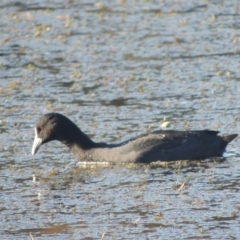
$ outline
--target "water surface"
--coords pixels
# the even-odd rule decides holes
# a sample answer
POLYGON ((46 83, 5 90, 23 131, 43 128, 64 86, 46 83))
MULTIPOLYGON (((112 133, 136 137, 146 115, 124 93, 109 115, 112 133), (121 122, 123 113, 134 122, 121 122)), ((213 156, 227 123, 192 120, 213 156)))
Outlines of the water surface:
POLYGON ((70 1, 66 0, 48 1, 23 1, 3 0, 0 4, 0 163, 1 214, 0 228, 2 239, 52 239, 237 239, 239 234, 239 211, 240 207, 239 188, 240 174, 239 139, 235 140, 230 144, 224 161, 207 161, 197 164, 175 165, 153 168, 147 165, 139 166, 117 166, 81 168, 76 167, 77 160, 62 144, 53 142, 43 145, 35 158, 30 155, 36 121, 42 114, 52 111, 60 112, 68 116, 85 132, 97 141, 119 142, 148 131, 160 129, 164 118, 171 122, 173 129, 212 129, 227 133, 240 133, 239 61, 240 39, 239 35, 240 5, 238 1, 145 1, 70 1))

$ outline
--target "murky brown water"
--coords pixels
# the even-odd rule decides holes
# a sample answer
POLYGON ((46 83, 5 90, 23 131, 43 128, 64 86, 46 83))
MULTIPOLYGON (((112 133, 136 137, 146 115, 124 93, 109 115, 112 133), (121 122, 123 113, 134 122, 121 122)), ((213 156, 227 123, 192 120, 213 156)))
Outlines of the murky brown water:
POLYGON ((34 160, 30 155, 34 132, 34 126, 39 116, 50 111, 60 112, 68 116, 97 141, 121 141, 147 131, 159 129, 164 117, 173 123, 172 129, 217 129, 224 133, 240 133, 240 74, 240 37, 239 33, 240 19, 240 4, 238 0, 222 1, 178 1, 174 0, 164 1, 77 1, 71 0, 40 1, 27 0, 23 1, 1 0, 0 5, 0 189, 0 209, 1 213, 0 226, 1 239, 47 239, 111 239, 239 239, 240 197, 239 193, 240 171, 240 142, 238 138, 229 145, 225 162, 208 162, 192 165, 151 168, 147 165, 139 166, 123 166, 84 168, 78 169, 75 165, 77 161, 62 144, 53 142, 42 147, 34 160), (33 183, 33 174, 37 179, 33 183))

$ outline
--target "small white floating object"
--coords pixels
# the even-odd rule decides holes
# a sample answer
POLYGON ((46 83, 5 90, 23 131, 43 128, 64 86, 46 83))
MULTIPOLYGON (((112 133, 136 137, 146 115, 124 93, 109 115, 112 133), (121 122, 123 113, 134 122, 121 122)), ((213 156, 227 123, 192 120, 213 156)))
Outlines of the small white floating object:
POLYGON ((33 179, 34 184, 36 182, 36 178, 35 174, 32 175, 33 179))
POLYGON ((80 167, 84 167, 82 168, 97 166, 102 165, 100 166, 106 165, 110 165, 110 163, 108 162, 97 162, 85 161, 81 161, 75 164, 77 165, 75 166, 80 167))
POLYGON ((38 197, 37 197, 40 202, 41 199, 41 194, 42 193, 38 192, 38 197))
POLYGON ((161 122, 161 128, 165 129, 171 127, 172 123, 172 122, 166 120, 168 119, 164 118, 161 122))

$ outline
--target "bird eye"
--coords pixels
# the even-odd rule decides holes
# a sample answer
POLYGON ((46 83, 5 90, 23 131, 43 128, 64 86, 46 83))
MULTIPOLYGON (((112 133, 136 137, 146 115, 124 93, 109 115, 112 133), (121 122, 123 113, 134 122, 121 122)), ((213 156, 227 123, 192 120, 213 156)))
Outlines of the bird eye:
POLYGON ((39 131, 37 132, 41 132, 44 128, 45 127, 41 126, 40 127, 39 126, 37 130, 39 131))

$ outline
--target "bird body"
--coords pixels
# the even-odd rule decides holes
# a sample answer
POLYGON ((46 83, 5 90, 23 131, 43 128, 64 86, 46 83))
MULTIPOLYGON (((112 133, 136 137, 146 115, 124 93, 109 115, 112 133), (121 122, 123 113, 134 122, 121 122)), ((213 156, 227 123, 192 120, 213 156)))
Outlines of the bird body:
POLYGON ((36 125, 35 132, 35 138, 32 149, 32 154, 34 155, 42 144, 46 143, 53 140, 58 140, 69 147, 79 161, 99 162, 122 163, 138 162, 141 163, 148 163, 156 161, 198 160, 215 157, 221 157, 228 143, 234 139, 238 134, 219 136, 217 131, 208 130, 186 131, 162 130, 141 135, 118 144, 97 143, 93 141, 84 133, 70 120, 66 117, 58 113, 49 113, 40 118, 36 125))

